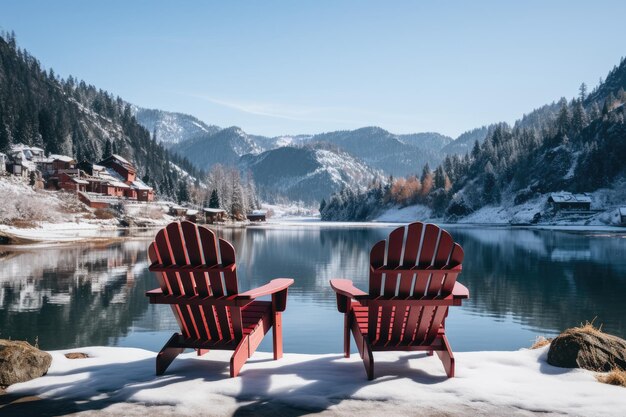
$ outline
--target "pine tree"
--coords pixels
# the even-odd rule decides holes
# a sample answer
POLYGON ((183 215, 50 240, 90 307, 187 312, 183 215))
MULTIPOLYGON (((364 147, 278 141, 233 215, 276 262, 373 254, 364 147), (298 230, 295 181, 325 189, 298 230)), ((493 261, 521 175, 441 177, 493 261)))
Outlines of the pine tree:
POLYGON ((579 90, 579 97, 581 104, 586 99, 587 95, 587 87, 585 83, 584 82, 580 85, 579 90))
POLYGON ((434 181, 434 188, 437 189, 444 189, 446 186, 446 175, 442 167, 440 166, 435 170, 434 181))
POLYGON ((213 208, 217 209, 220 208, 220 200, 218 194, 217 189, 213 189, 211 193, 210 199, 209 202, 209 208, 213 208))
POLYGON ((572 114, 571 127, 574 133, 577 133, 581 131, 587 126, 588 122, 588 118, 585 110, 582 104, 582 100, 576 100, 572 114))
POLYGON ((323 212, 327 204, 325 199, 322 199, 320 203, 319 210, 320 213, 323 212))
POLYGON ((497 185, 497 181, 493 167, 491 163, 488 161, 485 167, 485 171, 483 181, 483 199, 486 204, 494 204, 499 202, 499 191, 497 185))
POLYGON ((112 145, 110 139, 107 139, 105 143, 105 146, 103 154, 103 158, 106 158, 112 155, 112 145))
POLYGON ((571 121, 571 117, 568 104, 566 99, 562 98, 560 101, 560 109, 558 114, 556 124, 557 122, 557 129, 560 134, 565 134, 569 131, 571 121))
POLYGON ((178 185, 177 198, 179 203, 184 203, 189 201, 190 200, 190 196, 188 186, 186 181, 180 181, 178 185))

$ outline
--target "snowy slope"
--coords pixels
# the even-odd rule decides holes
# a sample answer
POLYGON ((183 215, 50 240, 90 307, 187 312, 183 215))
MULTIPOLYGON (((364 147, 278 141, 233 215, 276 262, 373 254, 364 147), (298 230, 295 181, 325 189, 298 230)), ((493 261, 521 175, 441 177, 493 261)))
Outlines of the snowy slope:
POLYGON ((345 152, 317 147, 282 147, 256 155, 247 155, 240 159, 240 168, 244 171, 250 170, 265 198, 271 199, 278 196, 286 197, 294 201, 300 200, 310 203, 316 203, 331 193, 339 190, 343 187, 359 188, 364 187, 381 173, 374 170, 345 152))
POLYGON ((192 116, 187 114, 171 112, 155 109, 148 109, 132 106, 133 111, 137 121, 151 133, 156 132, 157 140, 168 147, 177 144, 200 134, 213 134, 221 129, 216 126, 207 124, 192 116))

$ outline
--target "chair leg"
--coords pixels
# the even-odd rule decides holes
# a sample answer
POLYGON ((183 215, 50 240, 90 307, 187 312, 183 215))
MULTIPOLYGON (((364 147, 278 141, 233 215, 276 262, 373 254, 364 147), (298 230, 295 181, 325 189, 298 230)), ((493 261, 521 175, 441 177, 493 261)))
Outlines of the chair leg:
POLYGON ((349 359, 350 355, 350 313, 348 312, 344 314, 344 357, 349 359))
POLYGON ((249 357, 250 354, 249 349, 249 336, 244 337, 236 348, 231 358, 230 363, 230 377, 236 377, 240 373, 241 369, 249 357))
POLYGON ((273 335, 273 344, 274 360, 277 360, 283 357, 283 348, 282 325, 282 312, 274 312, 273 335))
POLYGON ((209 349, 204 349, 198 348, 197 350, 196 348, 197 354, 197 356, 201 356, 207 353, 209 353, 209 349))
POLYGON ((428 350, 427 352, 427 356, 433 356, 434 352, 433 350, 428 350))
POLYGON ((156 358, 156 375, 159 376, 164 374, 166 370, 176 357, 184 351, 184 348, 176 347, 171 347, 170 345, 177 341, 180 336, 178 333, 174 333, 158 354, 156 358))
POLYGON ((367 342, 364 345, 363 360, 368 380, 374 380, 374 361, 373 354, 371 348, 367 342))
POLYGON ((437 353, 438 356, 442 362, 447 375, 449 378, 453 378, 455 374, 455 360, 451 348, 445 335, 441 335, 445 349, 446 350, 438 350, 437 353))
POLYGON ((351 318, 350 321, 350 328, 355 339, 355 342, 362 360, 363 360, 368 379, 372 381, 374 374, 374 360, 372 350, 368 340, 366 338, 361 332, 357 322, 351 318))

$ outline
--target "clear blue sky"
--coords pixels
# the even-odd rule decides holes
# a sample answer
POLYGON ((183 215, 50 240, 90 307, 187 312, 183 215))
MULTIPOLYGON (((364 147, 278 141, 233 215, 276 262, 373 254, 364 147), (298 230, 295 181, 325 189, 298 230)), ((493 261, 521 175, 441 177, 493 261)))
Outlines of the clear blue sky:
POLYGON ((480 125, 501 121, 512 122, 524 113, 563 96, 573 97, 582 81, 593 87, 626 53, 623 21, 626 11, 625 1, 452 1, 440 2, 308 1, 205 2, 179 1, 46 1, 16 0, 3 2, 0 14, 0 28, 16 31, 18 43, 63 77, 71 74, 138 105, 191 114, 209 123, 225 126, 237 125, 250 133, 271 135, 319 132, 376 125, 397 133, 436 131, 453 136, 480 125))

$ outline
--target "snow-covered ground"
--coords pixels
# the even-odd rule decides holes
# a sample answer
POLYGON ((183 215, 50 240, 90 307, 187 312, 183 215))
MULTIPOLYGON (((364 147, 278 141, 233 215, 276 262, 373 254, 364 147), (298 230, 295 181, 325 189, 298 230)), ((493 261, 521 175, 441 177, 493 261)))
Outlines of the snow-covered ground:
POLYGON ((423 353, 376 352, 376 380, 368 381, 361 361, 357 354, 346 360, 339 354, 314 355, 286 354, 280 361, 273 361, 269 353, 255 353, 237 378, 228 378, 228 362, 231 352, 213 351, 200 358, 191 353, 184 354, 175 360, 163 377, 154 376, 155 353, 141 349, 102 347, 92 347, 71 350, 90 354, 88 359, 66 359, 62 351, 51 352, 54 361, 47 375, 31 381, 10 386, 7 393, 17 396, 37 396, 55 402, 64 402, 78 410, 102 410, 122 415, 149 406, 144 412, 156 415, 196 415, 299 415, 319 412, 332 415, 370 414, 384 412, 389 415, 523 415, 530 415, 623 416, 626 409, 626 390, 597 382, 593 372, 552 367, 546 363, 547 348, 509 352, 461 352, 456 354, 457 376, 448 380, 437 356, 428 357, 423 353))
POLYGON ((0 241, 7 237, 11 243, 54 242, 65 242, 114 237, 121 226, 118 217, 123 217, 127 222, 144 227, 159 227, 175 219, 167 214, 168 207, 157 202, 124 204, 124 214, 115 214, 88 208, 72 193, 61 191, 35 190, 18 177, 9 176, 0 178, 0 241))
MULTIPOLYGON (((498 206, 485 206, 474 212, 457 220, 456 224, 481 225, 523 225, 546 229, 587 230, 624 231, 623 227, 612 224, 612 216, 616 208, 621 204, 626 204, 626 186, 622 184, 612 189, 601 189, 591 193, 592 203, 592 209, 600 210, 595 214, 589 214, 576 216, 571 214, 567 216, 552 213, 546 202, 550 194, 540 195, 521 204, 514 204, 511 199, 505 200, 498 206), (533 223, 535 217, 538 213, 542 215, 537 224, 533 223)), ((386 222, 401 222, 424 221, 441 223, 445 221, 441 218, 434 217, 430 209, 420 204, 401 208, 395 207, 388 209, 373 221, 386 222)))

